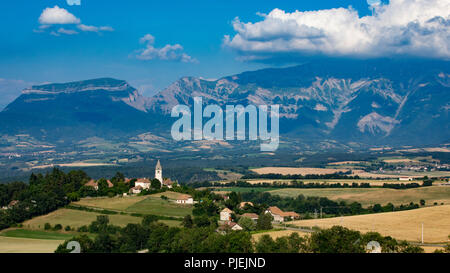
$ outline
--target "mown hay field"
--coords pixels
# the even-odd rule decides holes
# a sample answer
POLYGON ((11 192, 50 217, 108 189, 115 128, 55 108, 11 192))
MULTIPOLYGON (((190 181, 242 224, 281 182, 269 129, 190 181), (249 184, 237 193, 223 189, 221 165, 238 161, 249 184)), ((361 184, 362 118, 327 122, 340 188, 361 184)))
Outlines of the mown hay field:
POLYGON ((168 198, 168 199, 175 200, 179 199, 181 196, 186 195, 181 193, 175 192, 167 191, 165 192, 159 193, 150 195, 150 197, 155 198, 161 198, 161 196, 164 196, 168 198))
POLYGON ((385 236, 391 236, 397 239, 417 242, 421 242, 421 230, 422 222, 424 225, 424 243, 447 243, 450 232, 450 205, 444 205, 405 211, 352 216, 340 217, 333 218, 295 221, 290 223, 302 227, 311 227, 330 228, 336 225, 343 226, 354 230, 358 230, 364 233, 372 231, 378 232, 385 236))
POLYGON ((305 196, 315 196, 326 197, 332 200, 342 200, 350 202, 356 201, 365 206, 377 204, 385 205, 390 202, 396 205, 405 204, 409 204, 410 202, 419 203, 421 199, 425 200, 427 205, 433 205, 435 202, 439 204, 450 204, 450 187, 446 186, 433 186, 431 187, 425 187, 399 190, 384 188, 336 188, 314 189, 308 189, 288 188, 269 191, 269 193, 278 195, 282 197, 295 197, 301 194, 305 196))
POLYGON ((20 238, 0 236, 0 253, 52 253, 56 250, 58 246, 64 242, 64 240, 33 239, 25 238, 20 238))
MULTIPOLYGON (((32 219, 28 220, 23 223, 23 227, 29 229, 43 229, 45 224, 45 223, 49 223, 53 226, 60 223, 63 227, 68 226, 72 228, 77 228, 84 225, 89 225, 91 222, 96 220, 97 216, 102 215, 106 215, 98 213, 79 210, 65 209, 63 208, 50 213, 46 215, 36 217, 32 219)), ((111 224, 119 226, 125 226, 129 223, 140 223, 143 218, 127 215, 116 214, 107 215, 111 224)))
MULTIPOLYGON (((298 167, 300 168, 284 167, 265 167, 261 168, 250 169, 254 172, 258 174, 270 174, 293 175, 303 175, 314 174, 318 175, 331 174, 339 172, 346 172, 350 170, 346 168, 306 168, 298 167)), ((397 179, 402 176, 406 175, 411 177, 418 178, 426 176, 431 177, 442 177, 449 176, 450 172, 439 171, 431 172, 405 172, 392 174, 388 173, 370 173, 363 170, 352 169, 352 175, 357 175, 362 178, 393 178, 397 179)))

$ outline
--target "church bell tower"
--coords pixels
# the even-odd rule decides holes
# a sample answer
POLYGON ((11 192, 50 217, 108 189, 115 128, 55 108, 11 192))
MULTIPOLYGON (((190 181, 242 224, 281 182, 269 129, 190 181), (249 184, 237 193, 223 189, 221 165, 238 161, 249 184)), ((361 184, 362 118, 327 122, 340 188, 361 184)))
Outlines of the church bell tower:
POLYGON ((163 183, 162 172, 162 168, 159 160, 158 160, 155 170, 155 178, 159 180, 162 184, 163 183))

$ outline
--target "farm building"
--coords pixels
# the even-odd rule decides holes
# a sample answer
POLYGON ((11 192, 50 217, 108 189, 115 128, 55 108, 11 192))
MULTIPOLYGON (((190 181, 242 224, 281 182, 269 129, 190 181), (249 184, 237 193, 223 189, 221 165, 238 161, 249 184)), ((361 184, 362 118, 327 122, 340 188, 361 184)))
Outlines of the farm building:
POLYGON ((234 222, 227 222, 224 224, 219 226, 215 231, 223 235, 227 233, 229 231, 236 231, 243 230, 243 228, 241 226, 234 222))
POLYGON ((142 178, 138 179, 135 183, 135 188, 139 187, 142 189, 140 190, 149 189, 151 185, 151 184, 150 180, 146 178, 142 178))
POLYGON ((259 217, 257 214, 253 213, 243 213, 245 214, 241 215, 241 217, 245 217, 250 219, 254 221, 257 221, 259 217))
POLYGON ((162 184, 170 189, 173 188, 174 182, 169 178, 166 179, 165 178, 162 184))
POLYGON ((399 181, 411 181, 414 179, 411 177, 399 177, 399 181))
POLYGON ((177 198, 176 203, 181 204, 193 204, 194 202, 192 196, 185 194, 181 194, 183 195, 179 195, 181 196, 177 198))
POLYGON ((266 213, 270 213, 273 217, 275 222, 284 222, 286 218, 287 219, 296 219, 300 218, 300 215, 294 212, 285 212, 275 206, 271 207, 269 207, 266 212, 266 213))
MULTIPOLYGON (((90 181, 85 184, 85 186, 92 187, 96 190, 98 190, 98 181, 96 181, 92 179, 90 181)), ((108 187, 110 188, 114 187, 114 186, 110 180, 107 180, 108 187)))
POLYGON ((130 189, 131 194, 132 193, 135 194, 139 194, 143 189, 141 186, 137 186, 130 189))
POLYGON ((230 220, 232 219, 231 214, 234 212, 227 208, 224 208, 220 213, 220 221, 232 221, 230 220))
POLYGON ((243 230, 243 228, 241 226, 234 222, 230 222, 229 225, 233 231, 243 230))

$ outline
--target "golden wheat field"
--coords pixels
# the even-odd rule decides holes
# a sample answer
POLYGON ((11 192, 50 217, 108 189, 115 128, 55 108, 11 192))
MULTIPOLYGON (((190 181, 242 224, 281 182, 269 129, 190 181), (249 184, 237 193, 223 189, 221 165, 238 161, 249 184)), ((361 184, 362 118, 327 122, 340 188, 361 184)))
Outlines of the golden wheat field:
POLYGON ((408 176, 414 178, 420 178, 425 176, 434 177, 445 177, 450 175, 450 172, 441 171, 427 172, 413 172, 391 173, 375 173, 367 172, 363 170, 355 169, 337 168, 306 168, 300 167, 296 168, 292 167, 264 167, 260 168, 250 169, 254 172, 261 175, 266 174, 296 175, 310 175, 317 174, 315 175, 333 174, 339 172, 346 172, 351 169, 353 176, 358 176, 361 178, 370 178, 397 179, 403 176, 408 176))
POLYGON ((443 247, 429 246, 419 246, 424 249, 425 253, 433 253, 438 250, 441 251, 445 250, 444 249, 443 247))
POLYGON ((424 243, 444 243, 448 242, 450 233, 450 205, 444 205, 405 211, 353 216, 340 217, 324 219, 302 220, 292 222, 292 224, 302 227, 312 227, 316 226, 322 228, 329 228, 333 226, 338 225, 363 232, 375 231, 385 236, 391 236, 397 239, 417 242, 421 242, 421 232, 422 222, 424 225, 424 243))
POLYGON ((418 203, 422 199, 426 201, 426 205, 441 204, 450 204, 450 187, 446 186, 433 186, 431 187, 425 187, 400 190, 385 188, 336 188, 314 189, 288 188, 272 190, 269 193, 283 197, 296 197, 301 194, 305 196, 313 196, 326 197, 332 200, 338 201, 343 200, 349 202, 355 201, 360 203, 364 206, 367 206, 377 204, 385 205, 392 202, 395 205, 408 204, 411 202, 418 203))
POLYGON ((182 197, 182 196, 186 194, 184 194, 176 192, 166 191, 168 192, 159 193, 150 195, 151 197, 155 197, 160 198, 162 196, 168 197, 167 198, 172 200, 176 200, 182 197))
MULTIPOLYGON (((63 227, 68 226, 74 228, 78 228, 84 225, 89 225, 91 222, 96 220, 97 216, 102 215, 102 214, 94 212, 90 212, 77 210, 66 209, 62 208, 52 212, 46 215, 38 216, 24 222, 23 223, 24 228, 35 229, 43 229, 45 224, 45 223, 49 223, 53 226, 60 223, 63 227)), ((115 214, 113 215, 106 215, 110 218, 110 223, 119 226, 125 226, 129 223, 140 223, 143 218, 126 215, 115 214)))
POLYGON ((58 246, 64 242, 63 240, 50 240, 38 239, 20 238, 6 237, 0 236, 0 253, 52 253, 56 250, 58 246))

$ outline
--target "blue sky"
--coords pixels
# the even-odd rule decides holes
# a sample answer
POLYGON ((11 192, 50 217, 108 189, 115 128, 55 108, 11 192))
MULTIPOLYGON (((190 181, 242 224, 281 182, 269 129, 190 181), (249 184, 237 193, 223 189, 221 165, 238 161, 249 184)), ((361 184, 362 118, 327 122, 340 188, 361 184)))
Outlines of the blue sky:
POLYGON ((439 10, 448 6, 446 0, 431 0, 436 8, 423 15, 425 0, 409 0, 418 3, 406 14, 399 14, 404 5, 403 0, 390 0, 398 3, 381 11, 375 19, 366 0, 279 1, 227 0, 157 1, 81 0, 81 5, 69 5, 66 0, 16 0, 3 2, 0 14, 0 108, 17 95, 24 86, 46 82, 62 82, 103 77, 113 77, 126 80, 146 95, 151 95, 183 76, 200 76, 206 78, 216 78, 263 67, 286 65, 286 58, 291 64, 312 56, 347 57, 351 55, 364 58, 391 56, 396 53, 414 56, 426 55, 431 57, 448 59, 448 47, 439 43, 448 42, 448 34, 442 42, 437 38, 435 45, 425 47, 415 36, 408 37, 405 33, 425 33, 424 28, 430 29, 426 20, 440 16, 444 21, 433 22, 437 37, 448 32, 448 15, 439 10), (377 37, 389 27, 401 25, 401 30, 394 30, 388 38, 389 46, 380 46, 380 38, 376 38, 367 43, 366 33, 357 34, 361 26, 371 27, 367 32, 377 37), (335 33, 341 34, 341 30, 331 29, 332 26, 343 26, 348 23, 356 25, 355 40, 352 29, 346 37, 336 37, 335 33), (391 22, 385 18, 396 14, 405 19, 401 22, 391 22), (410 27, 409 21, 420 22, 410 27), (389 22, 381 25, 379 18, 389 22), (312 11, 308 15, 302 11, 312 11))

